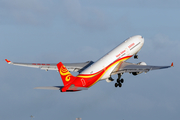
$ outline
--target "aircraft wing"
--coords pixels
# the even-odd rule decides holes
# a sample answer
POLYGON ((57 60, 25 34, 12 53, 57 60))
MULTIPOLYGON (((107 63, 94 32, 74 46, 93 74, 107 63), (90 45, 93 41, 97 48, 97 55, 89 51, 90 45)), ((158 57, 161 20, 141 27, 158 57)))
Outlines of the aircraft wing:
MULTIPOLYGON (((9 60, 5 59, 8 64, 10 64, 14 65, 27 67, 38 68, 48 71, 49 70, 58 70, 57 65, 58 64, 52 63, 53 64, 47 63, 26 63, 12 62, 9 60)), ((88 62, 78 63, 63 63, 69 71, 77 72, 81 72, 82 71, 89 66, 95 62, 92 61, 86 61, 88 62)))
POLYGON ((146 73, 151 70, 165 69, 166 68, 173 67, 173 63, 169 66, 158 66, 144 65, 131 63, 125 62, 121 62, 123 63, 119 63, 114 70, 113 69, 112 76, 113 74, 124 73, 128 73, 126 72, 130 73, 137 72, 135 73, 140 73, 144 72, 146 73))

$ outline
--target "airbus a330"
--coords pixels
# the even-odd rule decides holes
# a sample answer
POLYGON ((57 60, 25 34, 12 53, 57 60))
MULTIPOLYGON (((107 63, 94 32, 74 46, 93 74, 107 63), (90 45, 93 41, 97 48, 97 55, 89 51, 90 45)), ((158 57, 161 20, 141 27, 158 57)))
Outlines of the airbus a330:
POLYGON ((12 62, 6 59, 5 59, 8 64, 37 68, 43 69, 47 71, 50 70, 56 70, 59 72, 64 85, 62 86, 41 87, 37 87, 34 89, 50 89, 59 90, 62 92, 72 92, 77 91, 86 90, 96 83, 101 80, 105 80, 108 82, 112 82, 113 80, 111 76, 116 74, 119 76, 118 77, 115 83, 115 87, 121 87, 123 82, 124 82, 124 79, 121 79, 122 74, 126 73, 130 73, 134 75, 136 75, 140 74, 144 72, 146 73, 151 70, 155 70, 169 68, 173 66, 173 62, 170 66, 152 66, 148 65, 144 62, 140 62, 136 64, 132 63, 125 62, 125 61, 134 56, 135 59, 139 58, 138 57, 137 53, 139 52, 142 47, 144 43, 144 39, 141 35, 137 35, 127 39, 109 52, 101 58, 95 62, 91 61, 86 62, 82 63, 64 63, 60 62, 57 64, 32 63, 24 63, 12 62), (74 76, 70 73, 71 71, 80 73, 76 76, 74 76))

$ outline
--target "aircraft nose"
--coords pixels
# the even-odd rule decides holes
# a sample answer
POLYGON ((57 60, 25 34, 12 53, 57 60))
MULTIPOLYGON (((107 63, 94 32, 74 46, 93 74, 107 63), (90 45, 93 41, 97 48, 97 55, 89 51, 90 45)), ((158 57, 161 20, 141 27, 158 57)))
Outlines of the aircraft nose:
POLYGON ((143 45, 144 43, 144 38, 145 37, 141 36, 141 41, 143 45))

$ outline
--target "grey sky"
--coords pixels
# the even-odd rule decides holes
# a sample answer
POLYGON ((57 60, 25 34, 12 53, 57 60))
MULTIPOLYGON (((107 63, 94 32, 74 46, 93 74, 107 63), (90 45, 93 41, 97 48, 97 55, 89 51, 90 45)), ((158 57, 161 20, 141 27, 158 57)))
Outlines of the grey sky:
MULTIPOLYGON (((19 120, 30 119, 30 115, 35 116, 34 120, 47 120, 51 119, 56 120, 63 119, 68 120, 72 120, 78 117, 82 117, 82 120, 101 119, 118 119, 130 120, 134 119, 143 120, 159 120, 180 119, 179 112, 180 114, 180 90, 179 86, 180 82, 179 76, 180 42, 180 23, 180 14, 179 0, 170 1, 156 0, 110 0, 93 0, 89 1, 79 0, 25 0, 0 0, 0 56, 1 60, 0 65, 0 77, 1 81, 0 88, 0 107, 0 119, 4 120, 15 119, 19 120), (43 70, 7 65, 4 59, 8 59, 19 62, 43 62, 47 63, 70 62, 82 62, 90 60, 95 61, 119 44, 128 37, 139 34, 145 37, 145 43, 142 49, 139 53, 139 60, 130 59, 127 61, 137 63, 143 61, 151 65, 169 65, 172 61, 176 67, 158 71, 152 71, 146 74, 142 74, 135 76, 128 74, 123 75, 125 82, 121 88, 114 88, 114 82, 108 83, 105 81, 99 82, 88 90, 74 93, 60 93, 59 91, 35 90, 33 88, 39 86, 63 85, 59 74, 55 71, 44 72, 43 70)), ((112 76, 116 79, 118 76, 112 76)))

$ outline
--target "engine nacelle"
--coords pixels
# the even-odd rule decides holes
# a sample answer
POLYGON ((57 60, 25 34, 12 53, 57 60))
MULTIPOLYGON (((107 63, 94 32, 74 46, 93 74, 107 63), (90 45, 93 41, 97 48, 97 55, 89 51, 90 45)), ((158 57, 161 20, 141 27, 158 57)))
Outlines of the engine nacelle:
POLYGON ((136 63, 139 65, 148 65, 144 62, 138 62, 140 63, 136 63))
MULTIPOLYGON (((135 76, 142 73, 144 72, 133 72, 131 73, 135 76)), ((144 62, 138 62, 140 63, 136 63, 139 65, 148 65, 144 62)))
POLYGON ((142 73, 144 72, 133 72, 131 73, 135 76, 142 73))

